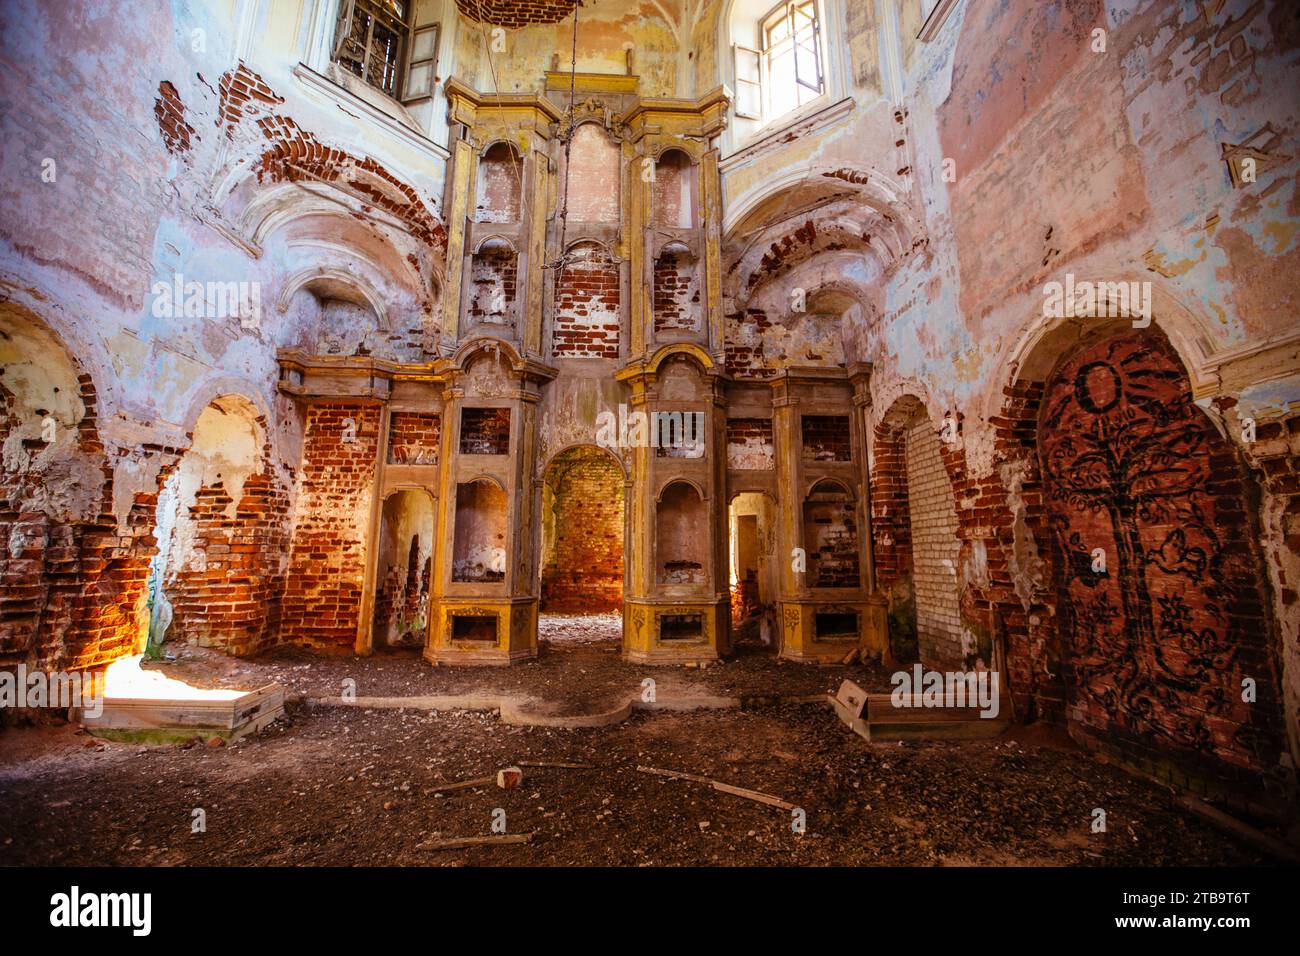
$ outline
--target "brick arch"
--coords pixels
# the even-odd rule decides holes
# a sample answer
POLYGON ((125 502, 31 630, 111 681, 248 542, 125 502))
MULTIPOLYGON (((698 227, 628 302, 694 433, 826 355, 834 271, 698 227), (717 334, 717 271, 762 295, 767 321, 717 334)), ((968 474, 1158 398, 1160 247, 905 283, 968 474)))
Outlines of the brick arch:
POLYGON ((1059 364, 1045 384, 1038 420, 1038 450, 1070 734, 1088 744, 1175 776, 1186 775, 1217 789, 1258 785, 1258 773, 1280 786, 1279 757, 1286 749, 1278 677, 1277 644, 1257 571, 1262 564, 1250 505, 1254 493, 1237 451, 1193 400, 1185 368, 1163 333, 1132 330, 1080 347, 1059 364), (1254 680, 1258 696, 1254 704, 1242 701, 1242 681, 1254 680))
POLYGON ((870 481, 873 548, 876 583, 887 600, 891 653, 901 661, 918 658, 933 665, 958 665, 979 654, 979 648, 972 646, 963 623, 959 599, 960 523, 956 506, 956 490, 965 470, 960 446, 940 441, 939 428, 931 420, 922 399, 908 392, 897 397, 874 427, 870 481))
POLYGON ((240 392, 223 392, 201 405, 190 424, 191 447, 159 476, 160 493, 154 532, 157 548, 151 580, 155 604, 164 597, 171 607, 172 623, 166 639, 187 641, 240 654, 253 654, 277 642, 286 579, 280 561, 289 550, 289 490, 274 458, 270 425, 261 403, 240 392))
POLYGON ((551 457, 542 475, 541 488, 542 559, 539 567, 542 609, 549 611, 616 611, 622 608, 626 560, 627 479, 623 463, 610 451, 591 444, 575 444, 551 457))
POLYGON ((35 314, 10 302, 0 309, 0 444, 7 446, 6 465, 0 465, 0 668, 23 663, 44 669, 78 670, 99 667, 136 650, 150 550, 151 494, 135 494, 120 523, 114 513, 115 474, 99 432, 100 401, 94 380, 60 334, 35 314))

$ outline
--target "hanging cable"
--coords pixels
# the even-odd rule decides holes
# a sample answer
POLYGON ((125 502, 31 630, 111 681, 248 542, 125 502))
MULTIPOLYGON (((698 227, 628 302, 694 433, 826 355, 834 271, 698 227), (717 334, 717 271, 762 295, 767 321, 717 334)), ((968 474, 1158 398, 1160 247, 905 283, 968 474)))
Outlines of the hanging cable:
POLYGON ((571 148, 575 130, 574 123, 576 91, 576 55, 579 19, 579 10, 582 0, 575 0, 572 36, 570 90, 568 107, 565 118, 564 141, 564 157, 565 165, 562 201, 560 211, 560 231, 559 256, 550 267, 559 269, 557 276, 557 286, 563 274, 563 270, 568 258, 567 243, 567 221, 571 171, 570 164, 571 148))

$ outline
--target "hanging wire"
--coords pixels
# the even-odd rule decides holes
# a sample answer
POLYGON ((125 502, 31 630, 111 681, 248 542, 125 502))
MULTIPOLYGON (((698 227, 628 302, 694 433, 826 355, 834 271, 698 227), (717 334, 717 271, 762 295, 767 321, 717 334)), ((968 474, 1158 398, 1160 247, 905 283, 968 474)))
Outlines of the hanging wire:
MULTIPOLYGON (((493 86, 493 95, 500 96, 499 84, 491 47, 486 34, 486 21, 480 21, 480 32, 488 60, 493 86)), ((522 151, 519 155, 519 163, 511 163, 512 168, 518 190, 520 209, 523 210, 524 196, 524 189, 522 179, 523 156, 522 151)), ((507 118, 504 123, 511 146, 516 149, 520 149, 518 131, 507 118)))
POLYGON ((565 164, 562 201, 559 215, 561 227, 558 258, 547 267, 557 269, 557 287, 563 276, 563 272, 569 257, 567 246, 567 223, 571 168, 570 160, 572 143, 575 130, 574 123, 576 91, 576 55, 579 19, 580 0, 575 0, 572 36, 570 89, 568 107, 565 118, 565 126, 562 134, 564 141, 564 158, 565 164))

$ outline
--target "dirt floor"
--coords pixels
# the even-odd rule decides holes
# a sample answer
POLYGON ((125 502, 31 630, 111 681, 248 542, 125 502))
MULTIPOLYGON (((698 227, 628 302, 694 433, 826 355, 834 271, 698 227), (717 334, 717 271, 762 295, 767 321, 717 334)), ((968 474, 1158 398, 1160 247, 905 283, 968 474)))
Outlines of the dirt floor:
POLYGON ((0 732, 0 864, 421 865, 807 865, 1236 864, 1262 862, 1255 852, 1175 808, 1166 793, 1039 733, 971 743, 871 745, 849 732, 824 707, 787 705, 721 712, 636 715, 623 725, 595 730, 552 730, 502 725, 491 713, 380 711, 305 706, 259 734, 223 748, 197 743, 152 748, 99 741, 67 725, 0 732), (638 766, 687 771, 779 796, 805 811, 806 833, 795 833, 793 813, 688 782, 647 775, 638 766), (493 786, 438 795, 440 784, 489 775, 518 760, 586 762, 595 769, 526 768, 522 787, 506 791, 493 786), (532 844, 436 851, 421 845, 440 838, 489 835, 498 809, 509 833, 534 833, 532 844), (1107 810, 1107 832, 1091 833, 1093 809, 1107 810), (206 832, 192 832, 196 808, 206 815, 206 832))
POLYGON ((1026 727, 989 742, 872 745, 848 731, 825 705, 777 701, 835 690, 844 676, 872 689, 889 689, 881 668, 782 664, 760 646, 741 647, 733 660, 701 669, 640 667, 621 661, 618 616, 543 619, 540 658, 512 668, 437 668, 410 651, 338 659, 291 651, 244 661, 192 647, 173 648, 177 661, 149 666, 197 685, 255 687, 273 680, 285 685, 292 702, 286 716, 260 733, 228 746, 200 740, 153 747, 102 741, 66 724, 0 731, 0 864, 431 865, 774 865, 997 865, 1234 864, 1263 862, 1254 851, 1176 808, 1168 793, 1087 755, 1057 734, 1026 727), (553 712, 582 713, 640 694, 644 677, 655 678, 659 697, 708 695, 742 698, 736 709, 677 713, 637 713, 624 723, 593 730, 503 725, 494 712, 377 710, 338 706, 344 680, 354 680, 358 697, 488 693, 527 697, 553 712), (587 763, 591 770, 525 766, 521 788, 482 787, 441 794, 438 787, 527 761, 587 763), (689 772, 777 796, 799 808, 799 814, 714 790, 709 785, 646 774, 639 766, 689 772), (533 833, 531 844, 438 851, 427 844, 440 838, 489 836, 501 810, 509 834, 533 833), (1107 832, 1091 833, 1095 808, 1106 810, 1107 832), (196 810, 202 810, 207 830, 194 833, 196 810))

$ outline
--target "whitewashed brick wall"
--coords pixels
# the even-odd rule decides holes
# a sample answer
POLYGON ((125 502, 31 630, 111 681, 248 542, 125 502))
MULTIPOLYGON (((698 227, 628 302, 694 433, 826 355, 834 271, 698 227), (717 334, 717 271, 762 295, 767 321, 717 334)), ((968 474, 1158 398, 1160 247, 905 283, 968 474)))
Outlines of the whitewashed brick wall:
POLYGON ((960 619, 956 568, 959 546, 953 490, 941 456, 938 434, 927 417, 921 416, 919 422, 908 430, 905 441, 908 496, 912 541, 919 649, 922 662, 953 662, 962 658, 960 619))

